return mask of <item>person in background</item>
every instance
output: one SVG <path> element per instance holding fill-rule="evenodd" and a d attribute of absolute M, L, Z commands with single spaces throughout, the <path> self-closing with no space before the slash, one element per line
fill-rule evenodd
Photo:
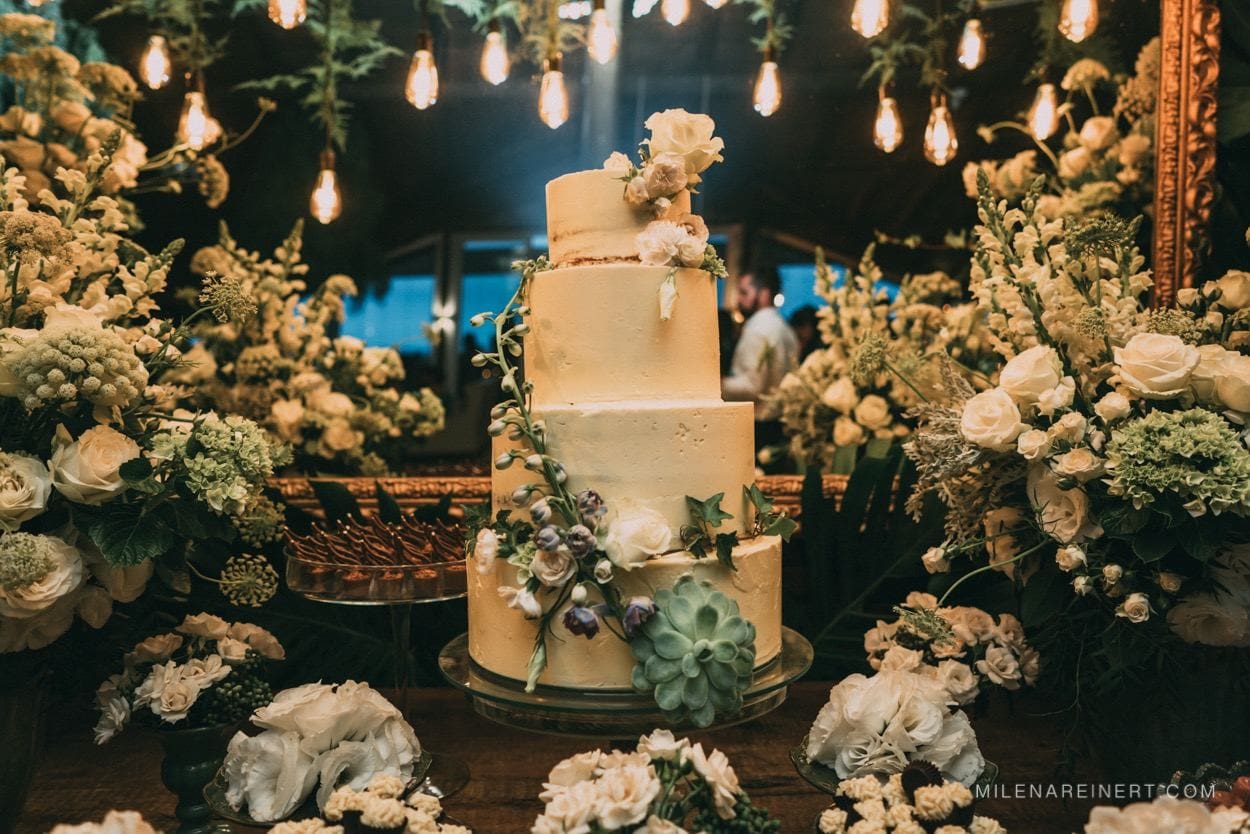
<path fill-rule="evenodd" d="M 809 305 L 804 305 L 792 313 L 789 320 L 790 327 L 794 332 L 799 345 L 798 360 L 800 365 L 820 344 L 817 325 L 816 307 Z"/>
<path fill-rule="evenodd" d="M 751 401 L 755 403 L 756 449 L 784 444 L 784 434 L 779 420 L 780 408 L 766 399 L 777 388 L 785 374 L 796 366 L 798 358 L 798 339 L 773 302 L 779 290 L 779 278 L 776 269 L 758 269 L 754 272 L 741 275 L 737 282 L 737 300 L 740 311 L 746 318 L 734 353 L 729 375 L 722 378 L 722 397 L 729 401 Z"/>

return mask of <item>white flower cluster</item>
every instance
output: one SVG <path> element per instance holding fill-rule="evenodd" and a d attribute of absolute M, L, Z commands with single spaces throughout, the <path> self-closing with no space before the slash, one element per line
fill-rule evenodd
<path fill-rule="evenodd" d="M 711 118 L 702 114 L 691 114 L 681 109 L 671 109 L 650 115 L 644 125 L 651 133 L 639 148 L 640 163 L 637 167 L 624 153 L 615 152 L 604 162 L 604 171 L 625 182 L 625 198 L 632 206 L 648 206 L 661 217 L 671 208 L 673 199 L 683 191 L 694 188 L 701 180 L 702 173 L 715 162 L 722 161 L 723 140 L 714 136 L 715 124 Z"/>
<path fill-rule="evenodd" d="M 110 810 L 100 822 L 87 822 L 75 824 L 60 824 L 53 827 L 47 834 L 158 834 L 151 824 L 146 821 L 139 812 Z"/>
<path fill-rule="evenodd" d="M 1240 834 L 1250 826 L 1250 815 L 1240 808 L 1220 808 L 1213 811 L 1200 802 L 1163 795 L 1150 802 L 1133 803 L 1123 807 L 1100 806 L 1092 809 L 1084 830 L 1086 834 Z"/>
<path fill-rule="evenodd" d="M 943 780 L 941 784 L 925 784 L 908 791 L 901 773 L 894 773 L 887 777 L 871 775 L 847 779 L 840 783 L 835 794 L 838 803 L 824 810 L 816 823 L 819 834 L 920 834 L 931 831 L 941 834 L 1006 834 L 1006 830 L 995 819 L 972 814 L 973 795 L 967 786 L 957 782 Z M 954 819 L 967 820 L 966 824 L 956 823 Z"/>
<path fill-rule="evenodd" d="M 807 757 L 833 769 L 841 779 L 900 772 L 913 760 L 929 761 L 948 777 L 969 786 L 980 776 L 985 764 L 966 713 L 950 708 L 955 701 L 941 681 L 932 675 L 919 672 L 920 658 L 905 658 L 899 653 L 908 651 L 897 646 L 887 651 L 879 671 L 871 677 L 857 674 L 846 677 L 830 691 L 829 701 L 821 710 L 807 737 Z"/>
<path fill-rule="evenodd" d="M 344 786 L 361 791 L 378 776 L 385 775 L 408 781 L 421 754 L 420 743 L 398 709 L 367 684 L 350 681 L 339 685 L 309 684 L 280 692 L 269 705 L 255 711 L 251 721 L 264 730 L 254 737 L 238 732 L 230 742 L 224 767 L 228 783 L 226 798 L 235 810 L 246 808 L 250 817 L 262 821 L 278 821 L 291 813 L 315 791 L 319 808 L 330 810 L 327 804 L 336 789 Z"/>
<path fill-rule="evenodd" d="M 742 791 L 736 774 L 722 751 L 705 752 L 703 745 L 675 738 L 670 730 L 658 730 L 640 738 L 636 752 L 591 750 L 562 761 L 550 771 L 540 797 L 547 805 L 530 830 L 535 834 L 582 834 L 597 830 L 629 832 L 633 834 L 687 834 L 681 818 L 668 818 L 683 794 L 705 793 L 717 817 L 725 820 L 734 819 Z"/>
<path fill-rule="evenodd" d="M 335 790 L 325 804 L 323 812 L 330 825 L 318 818 L 283 822 L 270 829 L 270 834 L 341 834 L 350 823 L 352 815 L 358 814 L 359 825 L 366 830 L 402 831 L 406 834 L 470 834 L 469 829 L 457 824 L 439 821 L 443 812 L 441 802 L 435 796 L 419 792 L 403 797 L 407 781 L 389 774 L 379 774 L 371 779 L 364 790 L 359 791 L 345 785 Z"/>
<path fill-rule="evenodd" d="M 1021 622 L 1012 614 L 1001 614 L 997 619 L 979 608 L 962 606 L 939 608 L 937 599 L 929 593 L 913 592 L 906 598 L 905 607 L 914 613 L 891 622 L 880 620 L 865 635 L 863 644 L 873 670 L 896 669 L 916 671 L 940 682 L 953 703 L 964 707 L 977 699 L 986 683 L 1012 690 L 1035 684 L 1039 670 L 1040 654 L 1027 643 Z M 944 628 L 944 633 L 936 635 L 924 631 L 924 619 L 916 614 L 936 616 Z"/>
<path fill-rule="evenodd" d="M 670 220 L 654 220 L 637 236 L 636 241 L 641 262 L 645 265 L 698 268 L 704 263 L 708 247 L 708 228 L 697 215 L 685 214 Z"/>

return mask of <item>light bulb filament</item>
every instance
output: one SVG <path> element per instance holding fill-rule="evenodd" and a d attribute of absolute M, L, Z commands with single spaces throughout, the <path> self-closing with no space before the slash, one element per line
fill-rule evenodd
<path fill-rule="evenodd" d="M 690 11 L 690 4 L 689 0 L 661 0 L 661 15 L 669 24 L 675 27 L 683 23 L 689 15 Z"/>
<path fill-rule="evenodd" d="M 782 102 L 782 91 L 779 70 L 776 62 L 769 53 L 761 64 L 754 87 L 753 96 L 753 107 L 761 116 L 768 117 L 777 112 Z"/>
<path fill-rule="evenodd" d="M 217 140 L 221 136 L 222 130 L 219 122 L 211 116 L 204 93 L 197 91 L 189 91 L 185 97 L 177 133 L 179 140 L 195 151 L 200 151 Z"/>
<path fill-rule="evenodd" d="M 439 80 L 437 68 L 432 50 L 432 37 L 428 31 L 421 31 L 418 36 L 417 46 L 411 62 L 406 82 L 406 99 L 419 110 L 424 110 L 434 105 L 438 101 L 439 87 Z"/>
<path fill-rule="evenodd" d="M 307 14 L 307 7 L 306 0 L 269 0 L 268 7 L 268 16 L 275 23 L 285 29 L 293 29 L 305 21 Z"/>
<path fill-rule="evenodd" d="M 982 64 L 985 58 L 986 46 L 981 24 L 979 19 L 973 18 L 966 21 L 959 43 L 957 54 L 957 62 L 967 70 L 974 70 Z"/>
<path fill-rule="evenodd" d="M 319 173 L 310 197 L 310 212 L 321 224 L 329 224 L 341 215 L 342 200 L 334 164 L 334 156 L 332 151 L 323 152 Z"/>
<path fill-rule="evenodd" d="M 874 145 L 886 153 L 891 153 L 901 145 L 903 137 L 902 123 L 897 102 L 893 97 L 881 95 L 874 122 Z"/>
<path fill-rule="evenodd" d="M 1045 141 L 1055 134 L 1059 125 L 1059 105 L 1055 86 L 1050 83 L 1044 83 L 1039 86 L 1029 113 L 1028 119 L 1030 132 L 1037 141 Z"/>
<path fill-rule="evenodd" d="M 154 33 L 148 40 L 140 60 L 140 74 L 143 81 L 150 89 L 155 90 L 162 88 L 168 83 L 171 77 L 172 64 L 166 40 L 163 36 Z"/>
<path fill-rule="evenodd" d="M 618 49 L 618 39 L 616 31 L 605 8 L 599 7 L 592 12 L 587 35 L 587 45 L 588 53 L 597 63 L 606 64 L 614 58 Z"/>
<path fill-rule="evenodd" d="M 480 64 L 480 71 L 483 78 L 493 85 L 499 85 L 507 79 L 510 71 L 510 61 L 501 30 L 493 29 L 487 33 Z M 498 26 L 497 22 L 492 26 Z"/>
<path fill-rule="evenodd" d="M 872 38 L 882 33 L 889 26 L 890 17 L 889 0 L 856 0 L 852 10 L 851 24 L 853 29 L 864 38 Z"/>
<path fill-rule="evenodd" d="M 1064 0 L 1060 15 L 1059 30 L 1065 37 L 1074 42 L 1079 43 L 1086 39 L 1096 30 L 1099 20 L 1098 0 Z"/>
<path fill-rule="evenodd" d="M 953 118 L 944 98 L 935 99 L 926 128 L 924 140 L 924 147 L 926 158 L 935 165 L 944 166 L 954 159 L 958 150 L 958 143 Z"/>
<path fill-rule="evenodd" d="M 569 116 L 569 102 L 562 67 L 561 57 L 557 55 L 545 61 L 545 70 L 542 78 L 539 99 L 539 114 L 543 122 L 551 129 L 557 129 L 567 121 Z"/>

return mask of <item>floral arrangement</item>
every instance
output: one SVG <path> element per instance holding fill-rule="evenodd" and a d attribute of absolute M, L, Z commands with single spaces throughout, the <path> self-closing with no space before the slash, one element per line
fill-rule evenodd
<path fill-rule="evenodd" d="M 817 822 L 819 834 L 953 834 L 1006 834 L 1006 829 L 994 819 L 973 814 L 973 793 L 966 785 L 944 779 L 924 763 L 915 763 L 884 779 L 872 775 L 846 779 L 838 785 L 832 805 L 822 813 Z"/>
<path fill-rule="evenodd" d="M 593 640 L 604 625 L 617 637 L 629 643 L 637 661 L 632 682 L 639 691 L 652 691 L 658 704 L 674 722 L 688 718 L 698 726 L 709 726 L 716 715 L 737 712 L 754 665 L 754 627 L 741 617 L 736 601 L 688 576 L 651 597 L 637 596 L 624 600 L 613 582 L 615 572 L 636 570 L 653 557 L 686 549 L 698 558 L 716 558 L 731 570 L 739 533 L 719 530 L 733 516 L 720 509 L 723 493 L 702 500 L 687 496 L 692 522 L 681 529 L 681 542 L 674 542 L 665 517 L 651 508 L 627 503 L 610 509 L 599 494 L 589 489 L 573 494 L 566 488 L 567 470 L 548 453 L 545 426 L 529 409 L 533 383 L 521 380 L 511 357 L 518 355 L 529 324 L 515 319 L 528 313 L 524 300 L 534 275 L 550 266 L 545 258 L 518 264 L 523 279 L 502 313 L 475 315 L 473 325 L 494 324 L 496 351 L 476 354 L 473 364 L 498 370 L 506 399 L 493 409 L 489 434 L 506 437 L 516 445 L 496 458 L 495 467 L 505 470 L 519 463 L 537 479 L 516 489 L 511 498 L 518 509 L 528 509 L 528 518 L 502 509 L 494 519 L 480 513 L 469 520 L 468 554 L 483 575 L 495 571 L 499 558 L 516 568 L 520 586 L 503 585 L 498 589 L 509 605 L 539 623 L 528 671 L 527 691 L 533 690 L 547 663 L 547 640 L 558 617 L 569 633 Z M 796 525 L 753 485 L 742 487 L 754 511 L 750 536 L 779 535 L 788 539 Z"/>
<path fill-rule="evenodd" d="M 270 834 L 341 834 L 345 830 L 403 832 L 407 834 L 470 834 L 470 830 L 464 826 L 440 820 L 443 815 L 442 804 L 436 796 L 419 792 L 404 795 L 409 784 L 398 776 L 382 774 L 372 778 L 364 790 L 359 791 L 347 786 L 340 787 L 331 794 L 324 811 L 325 820 L 316 817 L 282 822 L 270 829 Z"/>
<path fill-rule="evenodd" d="M 964 183 L 970 197 L 978 198 L 977 171 L 986 170 L 993 195 L 1018 204 L 1040 173 L 1046 173 L 1046 192 L 1038 197 L 1037 208 L 1048 218 L 1095 216 L 1111 212 L 1127 217 L 1150 211 L 1153 202 L 1155 113 L 1160 61 L 1160 42 L 1158 36 L 1147 43 L 1138 53 L 1133 76 L 1116 80 L 1105 65 L 1089 57 L 1078 60 L 1066 72 L 1060 84 L 1065 100 L 1057 105 L 1057 118 L 1063 131 L 1058 152 L 1034 138 L 1035 148 L 1021 152 L 1006 161 L 969 163 L 964 170 Z M 982 128 L 979 132 L 988 144 L 1004 132 L 1018 132 L 1033 137 L 1033 128 L 1021 122 L 1008 121 Z M 1099 101 L 1104 90 L 1115 89 L 1114 103 L 1108 108 Z M 1090 114 L 1078 125 L 1074 114 L 1081 108 Z"/>
<path fill-rule="evenodd" d="M 1014 615 L 1003 613 L 996 618 L 979 608 L 963 606 L 941 607 L 937 598 L 928 593 L 914 592 L 909 594 L 904 605 L 896 609 L 900 617 L 893 622 L 877 621 L 876 626 L 865 633 L 864 642 L 869 664 L 878 672 L 889 663 L 892 667 L 918 671 L 941 682 L 953 704 L 965 706 L 974 702 L 988 683 L 1010 691 L 1035 684 L 1039 670 L 1039 653 L 1027 643 L 1022 625 Z"/>
<path fill-rule="evenodd" d="M 158 834 L 151 824 L 146 821 L 139 812 L 111 810 L 106 814 L 101 822 L 87 822 L 76 824 L 60 824 L 52 828 L 47 834 Z"/>
<path fill-rule="evenodd" d="M 701 744 L 692 744 L 686 739 L 676 739 L 670 731 L 660 729 L 640 738 L 635 752 L 591 750 L 558 763 L 549 774 L 540 797 L 547 805 L 530 830 L 535 834 L 572 834 L 591 831 L 618 831 L 639 834 L 686 834 L 687 830 L 715 834 L 735 832 L 777 832 L 781 824 L 751 802 L 726 756 L 719 749 L 706 753 Z"/>
<path fill-rule="evenodd" d="M 233 809 L 246 811 L 254 820 L 272 822 L 288 817 L 316 791 L 316 805 L 328 814 L 335 812 L 332 797 L 340 787 L 363 790 L 378 776 L 390 776 L 406 783 L 412 776 L 422 750 L 411 726 L 404 720 L 401 712 L 368 684 L 350 681 L 336 685 L 316 683 L 285 690 L 252 714 L 252 723 L 263 730 L 253 737 L 239 731 L 230 741 L 223 769 L 227 780 L 226 799 Z"/>
<path fill-rule="evenodd" d="M 886 651 L 877 673 L 870 677 L 858 674 L 848 676 L 831 689 L 828 703 L 821 709 L 807 737 L 807 758 L 832 769 L 843 779 L 900 773 L 912 762 L 925 761 L 952 780 L 971 786 L 986 766 L 966 713 L 950 708 L 955 701 L 941 677 L 923 670 L 918 652 L 895 645 Z"/>
<path fill-rule="evenodd" d="M 284 648 L 272 634 L 256 625 L 242 622 L 229 623 L 213 614 L 188 615 L 173 631 L 146 638 L 125 656 L 123 672 L 110 676 L 95 692 L 100 717 L 94 732 L 97 745 L 109 741 L 133 719 L 160 727 L 209 727 L 237 723 L 270 700 L 272 692 L 260 673 L 263 664 L 285 658 Z"/>
<path fill-rule="evenodd" d="M 203 407 L 213 403 L 254 420 L 293 448 L 297 467 L 308 472 L 328 471 L 380 475 L 400 470 L 420 440 L 444 428 L 443 402 L 427 387 L 414 392 L 399 390 L 405 374 L 401 358 L 394 349 L 367 347 L 355 337 L 331 337 L 332 328 L 344 318 L 344 298 L 356 295 L 355 283 L 345 275 L 332 275 L 309 294 L 305 279 L 309 266 L 301 261 L 302 223 L 298 223 L 269 259 L 240 247 L 223 225 L 218 245 L 197 251 L 191 264 L 194 273 L 236 283 L 256 305 L 257 313 L 244 322 L 203 319 L 194 330 L 197 341 L 188 358 L 193 362 L 172 371 L 162 381 L 181 386 L 182 402 L 189 407 Z"/>
<path fill-rule="evenodd" d="M 817 312 L 822 345 L 783 378 L 774 396 L 789 443 L 789 454 L 799 465 L 848 473 L 861 453 L 876 454 L 912 432 L 913 422 L 906 413 L 937 390 L 940 383 L 934 356 L 945 354 L 979 372 L 982 363 L 980 324 L 972 304 L 960 302 L 964 294 L 958 282 L 941 272 L 906 277 L 892 302 L 880 284 L 882 273 L 874 260 L 874 246 L 867 248 L 858 267 L 839 285 L 821 252 L 817 251 L 815 289 L 826 305 Z M 860 372 L 857 360 L 863 355 L 882 355 L 881 364 L 871 373 Z M 905 371 L 905 378 L 888 372 L 890 366 Z M 762 450 L 766 464 L 775 450 Z"/>
<path fill-rule="evenodd" d="M 264 483 L 286 459 L 287 451 L 245 418 L 175 411 L 168 388 L 155 382 L 166 370 L 184 365 L 190 323 L 205 315 L 242 321 L 254 310 L 236 282 L 218 279 L 204 289 L 198 308 L 180 326 L 159 317 L 157 302 L 181 242 L 152 255 L 128 237 L 131 226 L 118 199 L 103 192 L 118 170 L 123 134 L 116 129 L 77 167 L 56 167 L 57 189 L 39 188 L 35 204 L 26 199 L 32 185 L 24 174 L 0 160 L 0 368 L 0 584 L 0 652 L 44 648 L 70 629 L 76 614 L 97 629 L 110 617 L 113 603 L 137 599 L 157 566 L 165 582 L 183 586 L 187 556 L 237 553 L 240 527 L 262 500 Z"/>
<path fill-rule="evenodd" d="M 1243 834 L 1250 831 L 1250 817 L 1244 810 L 1233 808 L 1221 808 L 1210 810 L 1200 802 L 1163 795 L 1149 802 L 1136 802 L 1123 807 L 1101 806 L 1092 809 L 1084 831 L 1088 834 Z"/>

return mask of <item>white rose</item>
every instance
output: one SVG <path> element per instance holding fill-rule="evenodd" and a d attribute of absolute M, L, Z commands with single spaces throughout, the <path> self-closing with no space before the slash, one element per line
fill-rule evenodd
<path fill-rule="evenodd" d="M 1041 394 L 1038 400 L 1038 412 L 1049 417 L 1056 412 L 1066 409 L 1071 406 L 1075 395 L 1075 383 L 1072 377 L 1064 377 L 1057 386 Z"/>
<path fill-rule="evenodd" d="M 653 199 L 672 196 L 679 193 L 686 188 L 688 181 L 684 159 L 676 154 L 664 153 L 653 156 L 643 170 L 643 176 L 649 197 Z"/>
<path fill-rule="evenodd" d="M 1177 397 L 1186 390 L 1192 373 L 1199 363 L 1200 355 L 1197 348 L 1184 342 L 1178 336 L 1152 333 L 1138 333 L 1123 348 L 1114 348 L 1114 356 L 1120 378 L 1134 393 L 1149 399 L 1167 399 Z"/>
<path fill-rule="evenodd" d="M 1079 140 L 1082 146 L 1093 152 L 1099 152 L 1110 148 L 1120 137 L 1113 118 L 1108 116 L 1094 116 L 1086 120 L 1079 133 Z"/>
<path fill-rule="evenodd" d="M 1087 596 L 1094 592 L 1094 582 L 1092 578 L 1088 576 L 1077 576 L 1072 581 L 1074 592 L 1079 596 Z"/>
<path fill-rule="evenodd" d="M 664 153 L 674 153 L 684 158 L 690 183 L 697 184 L 700 180 L 700 174 L 715 162 L 722 161 L 723 140 L 713 136 L 716 124 L 709 116 L 701 114 L 691 114 L 681 109 L 670 109 L 650 116 L 644 125 L 652 133 L 647 142 L 652 156 Z"/>
<path fill-rule="evenodd" d="M 603 170 L 610 174 L 613 178 L 622 179 L 628 175 L 629 171 L 633 168 L 633 164 L 629 156 L 620 152 L 612 152 L 603 164 Z"/>
<path fill-rule="evenodd" d="M 1075 545 L 1068 545 L 1058 549 L 1056 555 L 1056 562 L 1059 568 L 1065 572 L 1069 572 L 1079 567 L 1087 565 L 1087 558 L 1083 549 Z"/>
<path fill-rule="evenodd" d="M 42 329 L 44 333 L 57 332 L 72 329 L 99 329 L 103 326 L 100 317 L 94 313 L 77 306 L 61 302 L 52 307 L 45 310 L 45 322 Z"/>
<path fill-rule="evenodd" d="M 274 635 L 262 627 L 248 623 L 237 622 L 230 625 L 227 633 L 229 637 L 246 643 L 266 660 L 281 660 L 285 658 L 285 650 Z"/>
<path fill-rule="evenodd" d="M 922 555 L 922 563 L 926 571 L 931 574 L 949 572 L 950 568 L 950 562 L 944 549 L 940 547 L 931 547 Z"/>
<path fill-rule="evenodd" d="M 49 463 L 53 486 L 70 501 L 91 505 L 99 505 L 117 496 L 126 489 L 126 484 L 118 472 L 122 464 L 139 457 L 142 450 L 133 439 L 107 426 L 99 425 L 85 431 L 77 440 L 72 440 L 63 426 L 58 427 L 54 450 Z"/>
<path fill-rule="evenodd" d="M 971 443 L 999 452 L 1006 452 L 1015 449 L 1016 438 L 1028 428 L 1022 423 L 1019 409 L 1011 395 L 1003 388 L 994 388 L 973 396 L 964 405 L 960 426 L 962 435 Z"/>
<path fill-rule="evenodd" d="M 1104 473 L 1105 467 L 1105 462 L 1086 447 L 1078 447 L 1072 449 L 1056 458 L 1053 465 L 1054 471 L 1061 476 L 1074 478 L 1083 483 L 1098 477 Z"/>
<path fill-rule="evenodd" d="M 1187 596 L 1167 611 L 1167 620 L 1172 630 L 1186 642 L 1215 646 L 1250 647 L 1250 611 L 1237 600 L 1225 594 L 1209 593 L 1195 593 Z"/>
<path fill-rule="evenodd" d="M 712 792 L 713 801 L 719 818 L 728 820 L 734 818 L 734 808 L 741 792 L 739 780 L 724 753 L 715 749 L 709 754 L 705 754 L 702 744 L 694 744 L 689 751 L 689 758 L 695 770 L 707 783 Z"/>
<path fill-rule="evenodd" d="M 976 666 L 978 671 L 992 682 L 1009 690 L 1014 690 L 1019 688 L 1022 675 L 1017 658 L 1009 648 L 1003 646 L 991 645 L 986 650 L 984 658 L 977 661 Z"/>
<path fill-rule="evenodd" d="M 181 634 L 215 640 L 228 636 L 230 627 L 224 619 L 208 613 L 201 613 L 193 615 L 187 615 L 182 622 L 175 630 Z"/>
<path fill-rule="evenodd" d="M 1162 590 L 1168 593 L 1178 593 L 1182 586 L 1184 581 L 1182 576 L 1172 572 L 1165 571 L 1160 573 L 1156 576 L 1156 580 Z"/>
<path fill-rule="evenodd" d="M 567 548 L 561 547 L 553 551 L 538 550 L 535 554 L 529 567 L 531 572 L 544 585 L 551 587 L 561 587 L 576 574 L 577 565 Z"/>
<path fill-rule="evenodd" d="M 1199 361 L 1190 378 L 1190 382 L 1194 395 L 1200 403 L 1211 405 L 1217 402 L 1216 378 L 1220 373 L 1226 358 L 1230 353 L 1223 346 L 1216 344 L 1199 345 Z"/>
<path fill-rule="evenodd" d="M 147 677 L 135 690 L 134 707 L 148 706 L 151 712 L 166 722 L 175 723 L 186 718 L 188 713 L 198 699 L 201 689 L 198 681 L 183 678 L 183 668 L 171 660 L 164 664 L 154 666 Z"/>
<path fill-rule="evenodd" d="M 978 680 L 968 665 L 956 660 L 943 660 L 935 667 L 928 667 L 934 670 L 932 673 L 945 689 L 952 701 L 959 705 L 966 705 L 974 701 L 979 694 L 979 685 Z"/>
<path fill-rule="evenodd" d="M 821 401 L 829 407 L 843 414 L 849 414 L 855 407 L 858 401 L 858 395 L 854 384 L 849 377 L 842 376 L 829 385 L 821 395 Z"/>
<path fill-rule="evenodd" d="M 873 431 L 884 428 L 892 422 L 892 417 L 889 405 L 885 399 L 876 394 L 869 394 L 862 399 L 854 409 L 855 420 L 862 426 Z"/>
<path fill-rule="evenodd" d="M 1055 440 L 1062 440 L 1074 443 L 1079 442 L 1084 436 L 1087 425 L 1086 417 L 1076 412 L 1070 412 L 1065 414 L 1048 429 L 1048 436 Z"/>
<path fill-rule="evenodd" d="M 841 447 L 857 446 L 865 440 L 865 434 L 862 427 L 851 418 L 846 416 L 840 416 L 835 420 L 833 432 L 833 440 L 835 445 Z"/>
<path fill-rule="evenodd" d="M 1064 489 L 1060 488 L 1054 475 L 1047 467 L 1035 465 L 1028 473 L 1027 488 L 1028 496 L 1044 532 L 1063 544 L 1077 543 L 1101 535 L 1101 529 L 1089 516 L 1089 500 L 1081 488 Z"/>
<path fill-rule="evenodd" d="M 652 508 L 626 505 L 620 508 L 609 524 L 607 535 L 602 543 L 602 548 L 614 565 L 625 570 L 637 568 L 650 558 L 664 553 L 669 547 L 672 535 L 667 521 L 662 514 Z"/>
<path fill-rule="evenodd" d="M 1050 440 L 1046 432 L 1036 429 L 1031 429 L 1021 434 L 1017 439 L 1016 451 L 1026 460 L 1032 461 L 1038 460 L 1046 456 L 1050 449 Z"/>
<path fill-rule="evenodd" d="M 913 671 L 918 669 L 923 663 L 924 658 L 922 652 L 899 645 L 895 645 L 888 648 L 880 661 L 879 669 L 885 671 Z"/>
<path fill-rule="evenodd" d="M 647 203 L 650 198 L 649 197 L 646 185 L 646 180 L 641 176 L 634 176 L 628 183 L 625 190 L 626 200 L 632 205 L 637 206 L 641 206 Z"/>
<path fill-rule="evenodd" d="M 1229 410 L 1243 414 L 1250 413 L 1250 357 L 1236 352 L 1228 351 L 1214 373 L 1215 394 L 1220 403 Z"/>
<path fill-rule="evenodd" d="M 218 640 L 216 644 L 216 653 L 227 663 L 233 664 L 245 661 L 249 647 L 245 642 L 229 637 L 225 637 Z"/>
<path fill-rule="evenodd" d="M 1232 269 L 1214 283 L 1220 292 L 1220 296 L 1216 303 L 1225 310 L 1236 311 L 1250 306 L 1250 272 Z"/>
<path fill-rule="evenodd" d="M 685 752 L 691 746 L 687 738 L 677 739 L 670 729 L 657 729 L 649 735 L 641 736 L 637 745 L 637 752 L 648 755 L 652 760 L 680 761 L 684 759 Z"/>
<path fill-rule="evenodd" d="M 1095 413 L 1107 424 L 1111 423 L 1124 418 L 1130 413 L 1132 408 L 1130 400 L 1119 392 L 1111 392 L 1102 397 L 1094 406 Z"/>
<path fill-rule="evenodd" d="M 175 633 L 167 633 L 149 637 L 137 644 L 132 654 L 136 662 L 163 662 L 169 659 L 183 644 L 183 637 Z"/>
<path fill-rule="evenodd" d="M 45 510 L 51 490 L 51 482 L 48 470 L 41 461 L 25 455 L 0 452 L 0 529 L 11 531 L 18 529 L 21 523 L 40 514 Z"/>
<path fill-rule="evenodd" d="M 498 553 L 498 536 L 491 528 L 481 528 L 478 533 L 475 540 L 473 552 L 473 557 L 478 573 L 484 575 L 493 572 Z"/>
<path fill-rule="evenodd" d="M 39 536 L 23 533 L 13 533 L 0 536 L 0 558 L 11 558 L 11 550 L 31 551 L 47 559 L 46 572 L 30 584 L 0 588 L 0 616 L 21 619 L 32 618 L 50 608 L 82 585 L 85 571 L 84 563 L 78 550 L 61 539 L 53 536 Z"/>
<path fill-rule="evenodd" d="M 598 817 L 601 825 L 608 830 L 615 830 L 635 825 L 645 820 L 648 815 L 651 803 L 659 794 L 662 787 L 652 767 L 648 765 L 631 764 L 605 771 L 595 782 L 599 799 Z"/>
<path fill-rule="evenodd" d="M 1149 599 L 1145 593 L 1135 592 L 1127 596 L 1116 609 L 1116 616 L 1127 619 L 1131 622 L 1137 624 L 1148 621 L 1151 611 Z"/>
<path fill-rule="evenodd" d="M 1052 347 L 1039 345 L 1022 352 L 1008 361 L 1000 372 L 999 386 L 1008 392 L 1016 401 L 1027 404 L 1035 402 L 1046 392 L 1057 387 L 1062 377 L 1062 365 L 1059 355 Z"/>

